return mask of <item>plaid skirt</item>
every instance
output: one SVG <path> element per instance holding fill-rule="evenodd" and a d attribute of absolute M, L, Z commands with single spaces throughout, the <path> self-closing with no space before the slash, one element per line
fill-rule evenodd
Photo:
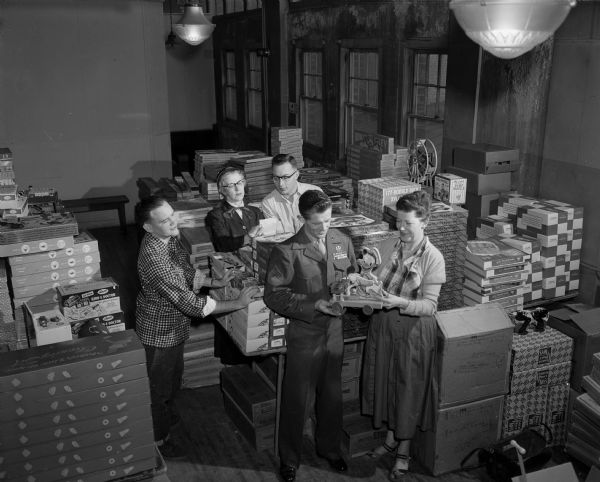
<path fill-rule="evenodd" d="M 438 391 L 435 373 L 437 356 L 437 325 L 434 317 L 414 317 L 400 314 L 398 310 L 381 310 L 373 314 L 370 324 L 365 349 L 362 382 L 362 406 L 364 412 L 373 416 L 373 424 L 377 429 L 385 423 L 388 429 L 393 430 L 397 439 L 412 439 L 417 429 L 426 430 L 433 428 Z"/>

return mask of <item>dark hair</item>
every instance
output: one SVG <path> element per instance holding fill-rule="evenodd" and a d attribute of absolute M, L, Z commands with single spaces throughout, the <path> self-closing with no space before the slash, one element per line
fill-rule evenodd
<path fill-rule="evenodd" d="M 428 220 L 431 208 L 431 199 L 429 194 L 425 190 L 420 190 L 405 195 L 399 198 L 396 204 L 396 209 L 400 211 L 409 212 L 414 211 L 417 218 L 424 220 Z"/>
<path fill-rule="evenodd" d="M 314 213 L 321 213 L 332 207 L 331 199 L 324 193 L 318 190 L 308 190 L 301 195 L 299 199 L 299 212 L 306 220 Z"/>
<path fill-rule="evenodd" d="M 246 180 L 246 175 L 244 170 L 241 166 L 237 165 L 228 164 L 223 167 L 218 173 L 216 179 L 217 188 L 221 188 L 220 183 L 223 177 L 228 174 L 235 173 L 240 173 Z"/>
<path fill-rule="evenodd" d="M 281 165 L 286 163 L 290 163 L 294 169 L 297 169 L 298 167 L 296 159 L 292 155 L 288 154 L 276 154 L 272 159 L 272 167 Z"/>
<path fill-rule="evenodd" d="M 142 226 L 150 220 L 150 213 L 155 209 L 168 202 L 166 199 L 160 196 L 151 196 L 146 198 L 145 198 L 138 202 L 135 207 L 135 220 L 138 225 Z"/>

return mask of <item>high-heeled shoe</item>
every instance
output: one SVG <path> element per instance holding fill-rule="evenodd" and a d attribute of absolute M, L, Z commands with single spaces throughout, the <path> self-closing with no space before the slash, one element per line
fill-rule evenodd
<path fill-rule="evenodd" d="M 384 442 L 383 445 L 377 447 L 366 454 L 369 457 L 373 459 L 377 459 L 386 454 L 387 453 L 394 453 L 398 445 L 392 446 L 388 445 L 387 442 Z"/>
<path fill-rule="evenodd" d="M 395 463 L 391 470 L 389 474 L 389 480 L 394 481 L 400 480 L 404 478 L 408 473 L 410 457 L 404 454 L 396 454 L 396 458 Z"/>

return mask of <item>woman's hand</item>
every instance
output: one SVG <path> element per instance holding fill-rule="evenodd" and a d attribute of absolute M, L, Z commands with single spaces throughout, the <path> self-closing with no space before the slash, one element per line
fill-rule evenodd
<path fill-rule="evenodd" d="M 255 226 L 249 230 L 248 235 L 251 238 L 253 238 L 262 234 L 262 228 L 259 223 L 259 225 Z"/>
<path fill-rule="evenodd" d="M 210 287 L 216 288 L 220 288 L 229 285 L 229 282 L 234 278 L 235 274 L 234 269 L 230 269 L 225 272 L 225 273 L 224 277 L 219 279 L 215 278 L 212 278 L 211 281 Z"/>
<path fill-rule="evenodd" d="M 238 301 L 241 305 L 240 308 L 243 308 L 249 305 L 253 301 L 254 301 L 256 296 L 260 294 L 260 289 L 256 286 L 250 286 L 242 289 L 239 294 Z"/>
<path fill-rule="evenodd" d="M 383 309 L 391 309 L 396 308 L 405 309 L 408 305 L 408 300 L 404 297 L 398 296 L 388 293 L 386 297 L 383 300 Z"/>

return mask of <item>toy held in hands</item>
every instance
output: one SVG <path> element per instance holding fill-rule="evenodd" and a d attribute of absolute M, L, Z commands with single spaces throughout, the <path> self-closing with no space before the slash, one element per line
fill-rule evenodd
<path fill-rule="evenodd" d="M 341 315 L 346 307 L 361 308 L 366 315 L 372 314 L 374 310 L 383 308 L 383 300 L 388 294 L 383 290 L 382 283 L 372 271 L 381 264 L 381 258 L 378 248 L 362 247 L 362 257 L 356 261 L 360 268 L 360 273 L 352 273 L 341 280 L 332 284 L 330 288 L 332 295 L 332 308 Z"/>

